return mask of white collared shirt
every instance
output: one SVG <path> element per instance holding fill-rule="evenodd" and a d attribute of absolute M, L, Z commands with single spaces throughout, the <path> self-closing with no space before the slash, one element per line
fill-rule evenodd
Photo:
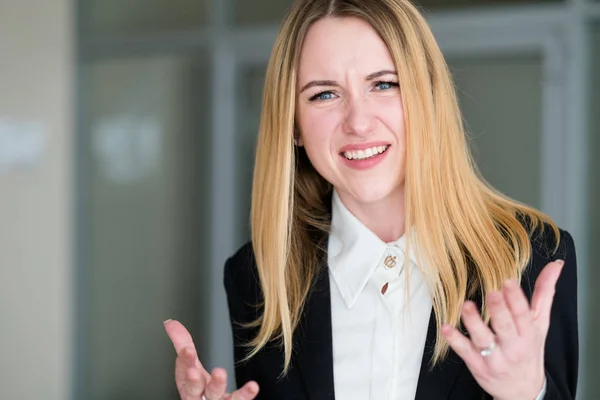
<path fill-rule="evenodd" d="M 412 243 L 409 255 L 409 265 L 405 265 L 406 240 L 404 236 L 391 243 L 385 243 L 356 218 L 343 204 L 335 190 L 333 194 L 331 232 L 328 244 L 328 260 L 331 289 L 334 378 L 335 398 L 347 400 L 375 399 L 380 400 L 406 400 L 415 398 L 417 386 L 432 307 L 431 297 L 423 276 L 419 270 Z M 406 299 L 406 274 L 407 270 L 409 274 L 409 300 Z M 541 399 L 545 393 L 545 387 L 536 400 Z M 383 295 L 382 290 L 387 283 L 387 288 Z"/>
<path fill-rule="evenodd" d="M 336 398 L 347 400 L 359 399 L 398 400 L 413 399 L 415 396 L 432 306 L 430 293 L 417 266 L 417 261 L 413 251 L 409 254 L 410 265 L 405 265 L 406 240 L 404 236 L 392 243 L 383 242 L 346 209 L 335 190 L 333 196 L 331 232 L 328 245 L 328 258 L 331 286 L 334 380 Z M 406 271 L 409 271 L 409 285 L 410 301 L 406 302 Z M 382 295 L 382 289 L 387 282 L 387 291 Z"/>

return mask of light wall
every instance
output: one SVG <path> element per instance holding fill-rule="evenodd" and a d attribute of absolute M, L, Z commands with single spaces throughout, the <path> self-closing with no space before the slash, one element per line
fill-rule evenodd
<path fill-rule="evenodd" d="M 64 400 L 69 399 L 72 351 L 72 283 L 73 269 L 72 256 L 73 154 L 73 24 L 74 5 L 66 0 L 0 0 L 0 127 L 2 163 L 0 174 L 0 369 L 0 399 L 31 399 Z M 20 157 L 15 147 L 17 143 L 32 155 L 28 158 Z M 9 155 L 8 146 L 14 147 Z M 25 144 L 24 138 L 32 139 Z"/>

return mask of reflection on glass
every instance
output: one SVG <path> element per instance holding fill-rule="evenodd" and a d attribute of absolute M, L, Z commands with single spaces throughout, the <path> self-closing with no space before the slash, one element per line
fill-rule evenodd
<path fill-rule="evenodd" d="M 99 121 L 92 128 L 92 151 L 100 173 L 105 180 L 123 184 L 134 182 L 157 172 L 159 166 L 162 134 L 159 120 L 150 117 L 140 118 L 125 115 L 121 116 L 108 117 Z"/>
<path fill-rule="evenodd" d="M 44 156 L 44 151 L 47 144 L 47 133 L 43 124 L 35 122 L 27 122 L 1 118 L 0 116 L 0 174 L 12 171 L 39 167 L 40 163 Z"/>
<path fill-rule="evenodd" d="M 208 120 L 207 69 L 203 63 L 205 56 L 187 57 L 112 60 L 85 66 L 85 103 L 86 108 L 85 137 L 87 161 L 84 191 L 85 229 L 83 313 L 84 361 L 84 399 L 175 399 L 176 395 L 173 379 L 174 353 L 162 328 L 162 321 L 168 318 L 180 319 L 196 337 L 200 337 L 199 328 L 210 309 L 202 285 L 207 281 L 209 254 L 208 215 L 210 146 Z M 203 354 L 206 341 L 198 341 L 199 353 Z"/>
<path fill-rule="evenodd" d="M 484 178 L 499 190 L 511 197 L 537 208 L 541 207 L 541 173 L 540 169 L 541 107 L 542 95 L 541 91 L 542 65 L 541 58 L 537 56 L 474 58 L 451 58 L 449 63 L 457 84 L 459 99 L 468 131 L 471 136 L 475 158 Z"/>
<path fill-rule="evenodd" d="M 93 36 L 106 36 L 124 34 L 150 34 L 168 31 L 199 29 L 208 22 L 209 0 L 81 0 L 86 29 L 86 34 Z"/>

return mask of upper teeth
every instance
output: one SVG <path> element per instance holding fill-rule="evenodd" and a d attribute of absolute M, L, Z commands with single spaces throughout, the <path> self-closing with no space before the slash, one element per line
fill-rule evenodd
<path fill-rule="evenodd" d="M 343 154 L 346 158 L 350 160 L 357 159 L 363 159 L 371 157 L 375 155 L 383 153 L 388 147 L 388 144 L 383 146 L 378 146 L 370 148 L 364 150 L 350 151 L 343 152 Z"/>

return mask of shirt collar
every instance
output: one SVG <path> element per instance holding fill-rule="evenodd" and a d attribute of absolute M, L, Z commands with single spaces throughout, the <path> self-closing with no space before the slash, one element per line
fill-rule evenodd
<path fill-rule="evenodd" d="M 331 230 L 328 242 L 328 263 L 329 269 L 347 307 L 352 308 L 358 299 L 372 275 L 382 261 L 388 249 L 393 248 L 401 255 L 399 262 L 404 263 L 404 256 L 406 249 L 406 235 L 391 243 L 385 243 L 371 231 L 361 222 L 345 207 L 335 189 L 332 198 L 332 213 Z M 411 262 L 418 266 L 417 259 L 413 250 L 414 245 L 411 245 L 411 250 L 409 256 Z"/>

